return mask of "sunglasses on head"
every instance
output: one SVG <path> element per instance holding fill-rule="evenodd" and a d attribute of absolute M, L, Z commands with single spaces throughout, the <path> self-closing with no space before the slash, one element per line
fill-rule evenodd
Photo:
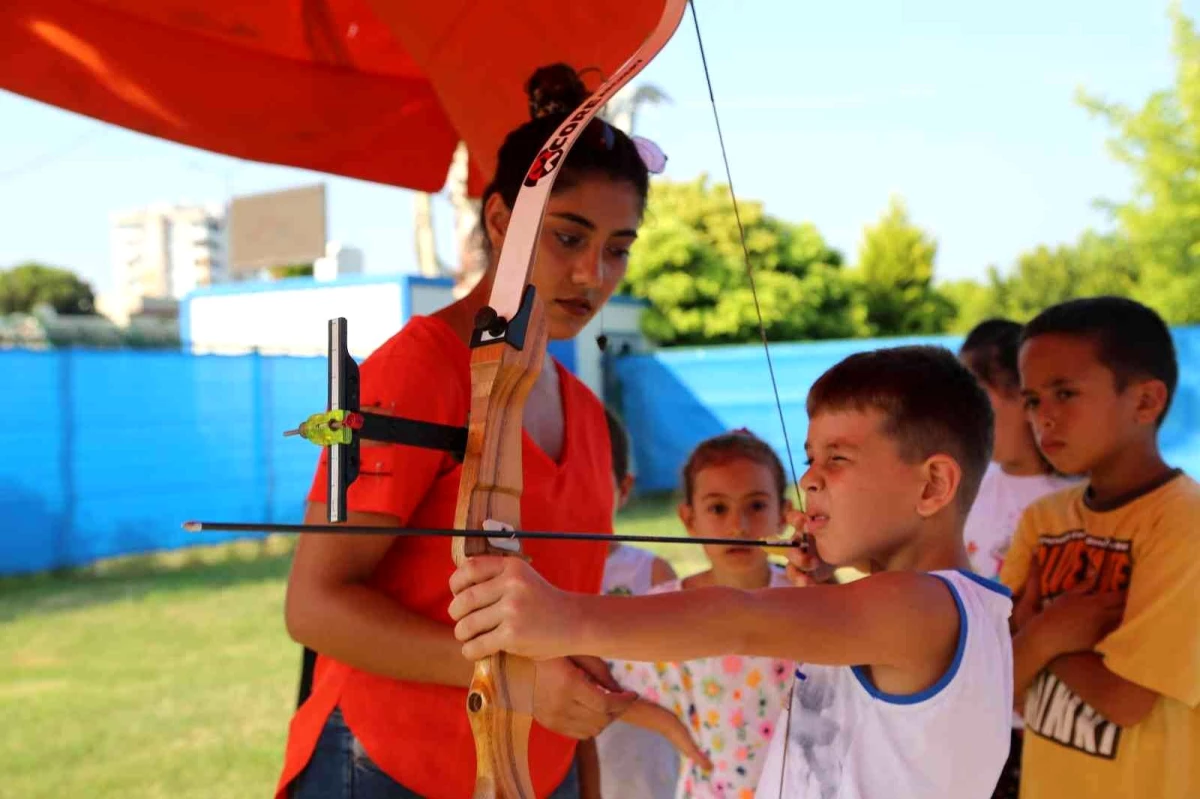
<path fill-rule="evenodd" d="M 643 163 L 651 174 L 660 174 L 664 171 L 667 160 L 667 156 L 657 144 L 646 138 L 635 135 L 630 137 Z M 594 145 L 611 151 L 615 145 L 615 130 L 609 123 L 595 117 L 589 124 L 589 129 L 586 134 Z"/>

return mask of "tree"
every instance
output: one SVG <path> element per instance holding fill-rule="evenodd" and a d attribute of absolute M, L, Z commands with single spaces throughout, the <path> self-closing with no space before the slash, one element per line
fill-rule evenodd
<path fill-rule="evenodd" d="M 1139 272 L 1128 243 L 1116 234 L 1101 234 L 1090 230 L 1084 232 L 1076 242 L 1054 246 L 1042 245 L 1021 254 L 1008 274 L 1003 274 L 994 266 L 988 266 L 986 282 L 960 281 L 942 286 L 942 291 L 957 308 L 957 314 L 949 328 L 956 332 L 966 332 L 984 318 L 1002 316 L 1023 323 L 1047 307 L 1075 298 L 1102 295 L 1133 296 L 1139 279 Z"/>
<path fill-rule="evenodd" d="M 662 345 L 685 345 L 744 342 L 759 339 L 759 320 L 736 219 L 726 185 L 709 186 L 707 175 L 688 182 L 654 181 L 645 219 L 621 289 L 651 302 L 641 321 L 645 336 Z M 812 224 L 790 224 L 764 214 L 761 203 L 740 200 L 739 204 L 759 307 L 768 338 L 772 341 L 851 337 L 865 333 L 862 312 L 856 312 L 854 286 L 841 269 L 842 256 L 827 245 Z"/>
<path fill-rule="evenodd" d="M 26 262 L 8 270 L 0 271 L 0 314 L 19 313 L 29 313 L 38 305 L 44 303 L 50 305 L 58 314 L 94 314 L 95 297 L 91 286 L 69 270 L 33 262 Z"/>
<path fill-rule="evenodd" d="M 955 317 L 947 324 L 947 331 L 954 333 L 966 333 L 984 319 L 1005 315 L 997 298 L 996 284 L 1000 282 L 1000 276 L 993 265 L 987 269 L 988 279 L 984 284 L 968 279 L 959 280 L 940 284 L 939 289 L 956 309 Z"/>
<path fill-rule="evenodd" d="M 1177 1 L 1171 4 L 1169 12 L 1173 29 L 1172 49 L 1177 68 L 1173 87 L 1153 93 L 1138 111 L 1080 91 L 1079 100 L 1092 114 L 1106 121 L 1115 130 L 1108 147 L 1113 156 L 1134 173 L 1134 197 L 1124 203 L 1102 203 L 1112 212 L 1121 235 L 1128 241 L 1130 257 L 1138 264 L 1140 275 L 1130 290 L 1133 297 L 1155 308 L 1170 323 L 1179 324 L 1200 321 L 1200 40 L 1193 22 L 1183 13 Z"/>
<path fill-rule="evenodd" d="M 271 267 L 267 270 L 271 277 L 276 280 L 301 277 L 312 277 L 314 273 L 314 263 L 297 263 Z"/>
<path fill-rule="evenodd" d="M 1014 269 L 1006 278 L 994 282 L 997 303 L 1008 316 L 1018 321 L 1026 321 L 1047 307 L 1074 298 L 1109 294 L 1130 297 L 1138 276 L 1128 244 L 1119 237 L 1111 234 L 1103 235 L 1087 230 L 1076 243 L 1054 247 L 1040 246 L 1019 256 Z"/>
<path fill-rule="evenodd" d="M 643 107 L 670 103 L 671 99 L 661 88 L 653 84 L 641 83 L 636 85 L 631 83 L 619 90 L 598 114 L 608 122 L 630 135 L 634 135 L 638 115 Z"/>
<path fill-rule="evenodd" d="M 866 305 L 866 319 L 872 334 L 877 336 L 943 333 L 955 313 L 955 307 L 933 284 L 937 244 L 931 237 L 912 222 L 902 199 L 893 195 L 886 211 L 875 225 L 866 227 L 854 275 L 861 281 Z"/>

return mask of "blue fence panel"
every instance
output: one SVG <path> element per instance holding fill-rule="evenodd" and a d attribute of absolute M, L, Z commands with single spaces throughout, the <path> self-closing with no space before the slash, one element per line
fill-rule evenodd
<path fill-rule="evenodd" d="M 0 575 L 88 564 L 105 557 L 165 550 L 227 540 L 243 534 L 186 533 L 180 525 L 190 519 L 298 523 L 319 451 L 300 438 L 282 438 L 283 432 L 326 404 L 326 364 L 323 358 L 196 356 L 177 352 L 61 350 L 46 352 L 0 351 L 0 373 L 17 390 L 0 393 L 0 413 L 14 422 L 6 434 L 10 456 L 0 463 Z"/>
<path fill-rule="evenodd" d="M 0 350 L 0 370 L 6 391 L 0 392 L 0 412 L 7 421 L 3 440 L 8 446 L 0 471 L 0 574 L 26 573 L 88 564 L 103 558 L 166 550 L 256 535 L 184 532 L 182 523 L 189 520 L 295 523 L 301 521 L 320 450 L 298 437 L 281 436 L 327 403 L 327 365 L 324 357 L 194 355 L 167 351 L 102 351 L 65 349 L 49 351 Z M 569 369 L 574 367 L 573 349 L 567 341 L 554 349 Z"/>
<path fill-rule="evenodd" d="M 68 464 L 72 427 L 66 423 L 65 399 L 71 396 L 66 384 L 70 377 L 70 357 L 54 352 L 13 351 L 0 354 L 0 418 L 4 419 L 1 435 L 6 445 L 0 469 L 0 572 L 37 570 L 62 561 L 68 544 L 68 511 L 72 503 Z"/>
<path fill-rule="evenodd" d="M 1200 326 L 1172 329 L 1179 368 L 1179 381 L 1171 407 L 1161 430 L 1159 440 L 1164 457 L 1169 464 L 1182 468 L 1194 477 L 1200 478 Z"/>
<path fill-rule="evenodd" d="M 238 534 L 185 534 L 180 524 L 188 519 L 299 522 L 319 451 L 301 439 L 281 435 L 326 403 L 326 359 L 273 356 L 196 356 L 174 352 L 57 350 L 44 352 L 0 350 L 0 418 L 4 419 L 5 456 L 0 464 L 0 575 L 87 564 L 101 558 L 228 540 Z M 748 346 L 675 350 L 611 360 L 622 412 L 630 431 L 640 491 L 673 490 L 686 455 L 702 439 L 733 427 L 748 426 L 786 456 L 785 447 L 762 347 Z M 799 469 L 806 427 L 804 400 L 811 383 L 832 364 L 858 350 L 918 341 L 958 348 L 958 337 L 773 345 L 771 353 L 794 458 Z M 1200 476 L 1200 326 L 1174 330 L 1180 366 L 1180 385 L 1160 437 L 1167 461 Z"/>
<path fill-rule="evenodd" d="M 761 344 L 672 350 L 616 358 L 613 363 L 619 395 L 617 400 L 630 434 L 639 491 L 661 491 L 677 489 L 683 463 L 696 444 L 708 437 L 736 427 L 746 427 L 772 445 L 789 468 L 784 435 L 770 382 L 766 357 Z M 803 471 L 803 444 L 807 428 L 805 400 L 810 387 L 823 372 L 848 355 L 870 349 L 916 343 L 942 345 L 956 352 L 962 337 L 932 336 L 867 340 L 850 340 L 772 345 L 770 351 L 795 469 Z M 1181 377 L 1176 396 L 1159 438 L 1167 461 L 1200 477 L 1200 326 L 1173 329 Z"/>
<path fill-rule="evenodd" d="M 284 438 L 281 431 L 294 428 L 311 414 L 325 407 L 327 400 L 327 364 L 325 358 L 271 357 L 263 359 L 267 377 L 264 401 L 264 427 L 266 434 L 263 440 L 266 475 L 262 514 L 265 521 L 276 523 L 299 523 L 303 517 L 305 502 L 321 450 L 297 436 Z"/>

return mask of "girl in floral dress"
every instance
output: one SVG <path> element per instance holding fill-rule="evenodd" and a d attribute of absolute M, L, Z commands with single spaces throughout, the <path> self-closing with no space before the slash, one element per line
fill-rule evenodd
<path fill-rule="evenodd" d="M 622 686 L 674 712 L 690 729 L 711 762 L 711 766 L 690 758 L 683 759 L 675 794 L 678 799 L 739 799 L 752 797 L 778 717 L 789 701 L 794 663 L 767 658 L 729 656 L 674 663 L 612 662 L 613 675 Z M 785 498 L 786 476 L 778 457 L 767 444 L 744 429 L 705 440 L 691 454 L 683 470 L 684 499 L 677 511 L 690 536 L 752 539 L 774 538 L 782 533 L 792 504 Z M 692 576 L 654 586 L 649 594 L 718 585 L 749 589 L 791 585 L 783 570 L 768 561 L 766 550 L 755 546 L 703 545 L 712 568 Z"/>

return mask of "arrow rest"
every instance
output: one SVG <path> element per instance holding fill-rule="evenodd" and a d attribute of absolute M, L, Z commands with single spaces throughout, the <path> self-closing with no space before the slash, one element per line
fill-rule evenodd
<path fill-rule="evenodd" d="M 470 343 L 470 348 L 501 342 L 507 343 L 518 350 L 523 350 L 525 346 L 537 291 L 532 284 L 525 286 L 517 312 L 511 320 L 507 320 L 489 305 L 480 308 L 474 319 L 474 329 Z"/>

